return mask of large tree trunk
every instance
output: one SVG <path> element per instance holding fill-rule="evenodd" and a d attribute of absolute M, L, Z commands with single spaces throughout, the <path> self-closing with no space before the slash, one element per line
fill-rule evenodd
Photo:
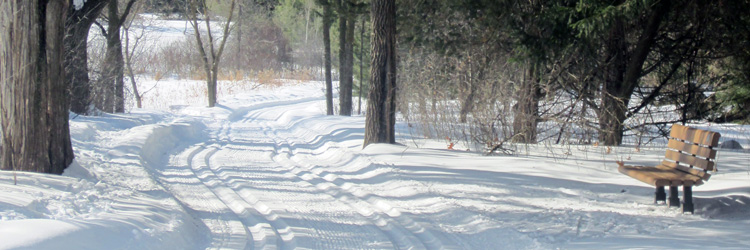
<path fill-rule="evenodd" d="M 73 153 L 69 134 L 67 89 L 63 67 L 63 44 L 65 17 L 68 5 L 67 0 L 23 1 L 1 0 L 0 17 L 0 63 L 2 70 L 0 70 L 0 110 L 3 146 L 0 155 L 1 169 L 61 174 L 73 160 Z"/>
<path fill-rule="evenodd" d="M 525 82 L 524 80 L 516 95 L 517 99 L 514 108 L 513 131 L 514 136 L 512 141 L 516 143 L 536 143 L 537 137 L 537 125 L 539 118 L 538 109 L 539 111 L 539 100 L 541 97 L 541 88 L 539 84 L 538 69 L 538 65 L 532 63 L 529 66 Z"/>
<path fill-rule="evenodd" d="M 606 65 L 600 110 L 598 111 L 600 128 L 599 141 L 605 145 L 618 145 L 622 144 L 624 125 L 630 100 L 633 93 L 639 82 L 644 64 L 648 55 L 651 51 L 660 25 L 663 19 L 668 14 L 672 3 L 668 0 L 657 1 L 646 25 L 641 32 L 639 39 L 632 53 L 628 53 L 628 45 L 625 39 L 625 26 L 622 19 L 617 19 L 611 28 L 609 36 L 605 45 L 606 57 L 605 61 Z"/>
<path fill-rule="evenodd" d="M 330 29 L 332 21 L 332 16 L 331 3 L 328 1 L 322 1 L 324 9 L 323 20 L 323 31 L 325 67 L 326 95 L 326 115 L 333 115 L 333 96 L 332 92 L 331 59 L 331 52 Z"/>
<path fill-rule="evenodd" d="M 65 64 L 66 76 L 70 89 L 70 105 L 71 111 L 80 114 L 87 114 L 91 101 L 91 85 L 89 77 L 87 45 L 89 31 L 92 25 L 107 4 L 107 0 L 88 0 L 82 8 L 77 10 L 71 5 L 68 9 L 68 15 L 66 19 L 65 26 L 66 34 L 64 40 L 65 52 Z"/>
<path fill-rule="evenodd" d="M 342 67 L 342 75 L 340 91 L 340 107 L 341 109 L 340 114 L 346 116 L 352 116 L 353 104 L 352 96 L 353 90 L 353 65 L 354 61 L 353 56 L 354 34 L 355 28 L 355 17 L 351 5 L 347 3 L 346 6 L 346 27 L 344 59 L 345 63 Z"/>
<path fill-rule="evenodd" d="M 349 55 L 351 44 L 348 39 L 351 23 L 349 23 L 349 14 L 350 16 L 348 5 L 346 1 L 338 0 L 339 16 L 339 115 L 350 116 L 351 114 L 351 71 L 350 73 L 351 64 L 349 60 Z"/>
<path fill-rule="evenodd" d="M 396 64 L 396 11 L 395 0 L 373 0 L 371 4 L 371 18 L 373 26 L 372 49 L 372 58 L 370 80 L 371 85 L 368 97 L 364 146 L 374 143 L 395 143 L 395 132 Z"/>
<path fill-rule="evenodd" d="M 599 141 L 605 145 L 620 145 L 622 141 L 623 125 L 630 95 L 623 92 L 623 81 L 628 59 L 627 46 L 625 39 L 625 28 L 622 20 L 617 19 L 610 30 L 605 48 L 606 57 L 604 62 L 606 66 L 603 72 L 604 84 L 602 88 L 600 109 L 598 113 L 600 130 L 599 135 Z"/>

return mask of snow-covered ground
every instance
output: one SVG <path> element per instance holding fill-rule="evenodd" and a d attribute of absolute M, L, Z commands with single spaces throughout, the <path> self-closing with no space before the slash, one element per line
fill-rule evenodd
<path fill-rule="evenodd" d="M 136 109 L 127 114 L 71 118 L 71 129 L 77 161 L 62 176 L 0 171 L 0 249 L 444 249 L 749 249 L 750 241 L 750 154 L 738 151 L 720 151 L 718 158 L 719 171 L 705 184 L 695 188 L 696 215 L 683 214 L 677 209 L 653 204 L 653 188 L 616 172 L 615 159 L 635 164 L 657 164 L 664 149 L 619 147 L 607 153 L 605 147 L 533 145 L 516 156 L 484 156 L 461 150 L 447 150 L 445 143 L 412 138 L 408 133 L 398 135 L 402 145 L 373 145 L 362 150 L 364 117 L 325 116 L 322 82 L 290 83 L 278 88 L 221 92 L 217 108 L 206 108 L 202 97 L 182 98 L 178 91 L 198 87 L 200 82 L 185 82 L 178 85 L 161 82 L 159 99 L 145 104 L 159 109 Z"/>

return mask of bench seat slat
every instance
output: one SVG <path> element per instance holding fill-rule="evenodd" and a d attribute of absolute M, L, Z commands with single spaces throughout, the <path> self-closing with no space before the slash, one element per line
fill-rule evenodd
<path fill-rule="evenodd" d="M 633 178 L 654 186 L 679 186 L 683 185 L 692 186 L 697 186 L 703 184 L 702 178 L 674 169 L 668 169 L 644 166 L 631 166 L 623 165 L 618 168 L 618 171 Z"/>
<path fill-rule="evenodd" d="M 680 165 L 675 162 L 668 161 L 664 159 L 660 165 L 656 167 L 661 168 L 670 168 L 679 170 L 700 177 L 703 181 L 708 181 L 711 175 L 701 169 L 693 168 L 688 167 Z"/>

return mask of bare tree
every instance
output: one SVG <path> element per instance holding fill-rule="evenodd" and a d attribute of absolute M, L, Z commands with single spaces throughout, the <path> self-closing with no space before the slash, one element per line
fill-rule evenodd
<path fill-rule="evenodd" d="M 103 97 L 104 99 L 100 108 L 107 112 L 124 112 L 124 61 L 122 48 L 121 29 L 137 0 L 127 0 L 125 10 L 120 14 L 118 0 L 110 0 L 108 7 L 107 18 L 107 28 L 105 33 L 103 27 L 102 30 L 107 40 L 106 44 L 107 46 L 103 74 L 100 81 Z"/>
<path fill-rule="evenodd" d="M 80 114 L 87 114 L 91 103 L 91 85 L 89 76 L 88 59 L 88 40 L 89 30 L 108 2 L 110 0 L 87 0 L 85 4 L 77 8 L 71 5 L 68 10 L 65 26 L 65 30 L 66 34 L 64 40 L 65 52 L 65 63 L 66 79 L 69 85 L 71 94 L 71 111 Z"/>
<path fill-rule="evenodd" d="M 0 165 L 2 170 L 14 170 L 61 174 L 73 160 L 73 156 L 68 123 L 68 108 L 67 89 L 63 67 L 63 38 L 65 34 L 65 17 L 70 3 L 66 0 L 29 1 L 1 0 L 0 5 L 0 35 L 0 76 L 0 111 L 2 134 L 2 152 L 0 152 Z"/>
<path fill-rule="evenodd" d="M 395 0 L 373 0 L 371 10 L 371 18 L 373 26 L 372 49 L 372 60 L 370 78 L 371 85 L 368 97 L 364 146 L 374 143 L 395 143 L 396 71 L 396 7 Z"/>
<path fill-rule="evenodd" d="M 226 42 L 230 34 L 233 16 L 236 5 L 236 1 L 232 0 L 228 17 L 223 27 L 223 34 L 217 51 L 216 46 L 216 42 L 211 29 L 211 16 L 208 12 L 208 7 L 205 0 L 189 0 L 187 15 L 190 22 L 194 30 L 198 49 L 206 75 L 208 94 L 208 107 L 214 107 L 217 101 L 217 82 L 220 60 L 224 50 Z M 199 17 L 198 18 L 199 11 L 204 11 L 203 16 L 204 20 L 202 21 L 205 25 L 207 31 L 206 34 L 207 38 L 204 40 L 201 35 Z"/>
<path fill-rule="evenodd" d="M 130 80 L 134 98 L 135 98 L 137 108 L 142 108 L 142 98 L 145 93 L 138 90 L 135 74 L 133 67 L 134 61 L 145 53 L 144 44 L 142 43 L 146 42 L 146 29 L 140 29 L 140 31 L 134 31 L 132 28 L 137 19 L 140 24 L 145 24 L 143 19 L 137 18 L 131 15 L 127 22 L 122 25 L 122 33 L 124 40 L 124 65 L 127 76 Z M 137 8 L 143 8 L 142 3 Z"/>

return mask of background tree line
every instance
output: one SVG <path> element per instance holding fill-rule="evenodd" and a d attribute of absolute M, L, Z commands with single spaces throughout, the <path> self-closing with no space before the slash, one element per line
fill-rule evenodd
<path fill-rule="evenodd" d="M 667 123 L 705 120 L 719 122 L 748 122 L 747 90 L 750 86 L 747 76 L 747 55 L 749 15 L 740 10 L 750 7 L 750 1 L 693 1 L 685 0 L 607 1 L 587 0 L 583 1 L 421 0 L 402 0 L 401 5 L 414 7 L 399 9 L 400 37 L 402 107 L 409 104 L 417 108 L 401 109 L 409 120 L 423 124 L 422 131 L 434 137 L 464 138 L 470 143 L 491 150 L 502 148 L 502 142 L 600 143 L 606 145 L 621 145 L 625 135 L 642 135 L 649 131 L 664 131 Z M 628 143 L 639 144 L 646 142 L 638 140 Z"/>
<path fill-rule="evenodd" d="M 136 75 L 148 74 L 156 80 L 162 75 L 182 71 L 183 65 L 175 66 L 170 64 L 186 64 L 191 78 L 206 80 L 208 107 L 217 104 L 217 80 L 222 77 L 248 78 L 255 74 L 257 79 L 266 72 L 268 79 L 282 78 L 279 72 L 306 72 L 312 79 L 318 71 L 328 76 L 328 86 L 332 86 L 331 69 L 322 70 L 325 61 L 332 61 L 330 51 L 324 49 L 321 29 L 338 21 L 340 29 L 328 30 L 325 35 L 329 37 L 326 47 L 331 48 L 330 35 L 338 36 L 337 51 L 341 98 L 338 113 L 350 116 L 352 112 L 353 77 L 356 67 L 363 79 L 364 32 L 368 5 L 358 1 L 340 1 L 333 3 L 310 0 L 171 0 L 167 1 L 145 0 L 89 0 L 75 3 L 71 0 L 43 1 L 23 1 L 3 0 L 2 5 L 3 62 L 2 117 L 2 169 L 61 173 L 73 160 L 68 125 L 68 111 L 85 115 L 107 112 L 125 112 L 125 103 L 133 98 L 139 108 L 144 91 L 139 93 Z M 166 20 L 187 20 L 191 28 L 194 40 L 165 48 L 134 48 L 143 45 L 143 33 L 150 25 L 142 12 Z M 99 44 L 90 37 L 91 32 L 100 34 L 104 41 Z M 359 68 L 354 66 L 354 48 L 359 48 Z M 145 72 L 151 66 L 165 72 Z M 158 65 L 144 61 L 165 60 Z M 357 39 L 354 35 L 358 24 L 360 35 Z M 328 60 L 323 58 L 324 50 L 328 52 Z M 323 19 L 327 20 L 326 25 L 321 25 Z M 131 88 L 124 87 L 130 81 Z"/>
<path fill-rule="evenodd" d="M 133 98 L 139 107 L 144 93 L 138 90 L 136 74 L 156 78 L 178 72 L 206 81 L 209 106 L 217 104 L 216 81 L 228 78 L 280 78 L 288 71 L 326 81 L 326 114 L 353 115 L 355 101 L 367 92 L 368 142 L 394 142 L 395 112 L 399 111 L 411 126 L 430 138 L 457 138 L 488 151 L 503 150 L 505 143 L 600 143 L 605 145 L 642 144 L 650 140 L 640 135 L 665 131 L 667 123 L 705 120 L 715 122 L 750 122 L 750 30 L 749 0 L 574 0 L 567 1 L 445 0 L 171 0 L 88 0 L 80 7 L 67 0 L 45 1 L 23 1 L 3 0 L 2 24 L 4 61 L 2 76 L 3 170 L 23 165 L 17 156 L 33 145 L 24 140 L 43 141 L 22 134 L 44 129 L 48 143 L 35 145 L 55 154 L 37 165 L 59 173 L 73 158 L 67 131 L 67 110 L 83 115 L 99 112 L 125 112 L 125 103 Z M 167 20 L 188 20 L 192 39 L 145 56 L 135 50 L 141 38 L 132 27 L 149 27 L 143 12 Z M 106 41 L 97 50 L 89 43 L 91 30 L 98 31 Z M 20 51 L 19 35 L 40 46 Z M 19 20 L 30 17 L 47 22 L 26 28 Z M 43 81 L 24 85 L 19 74 Z M 15 110 L 19 100 L 33 105 Z M 339 99 L 333 100 L 334 88 L 338 88 Z M 160 64 L 146 64 L 146 61 L 160 59 Z M 44 121 L 30 118 L 46 114 Z M 628 135 L 637 141 L 623 142 Z M 376 124 L 382 128 L 369 131 Z M 54 63 L 59 58 L 62 68 Z"/>

